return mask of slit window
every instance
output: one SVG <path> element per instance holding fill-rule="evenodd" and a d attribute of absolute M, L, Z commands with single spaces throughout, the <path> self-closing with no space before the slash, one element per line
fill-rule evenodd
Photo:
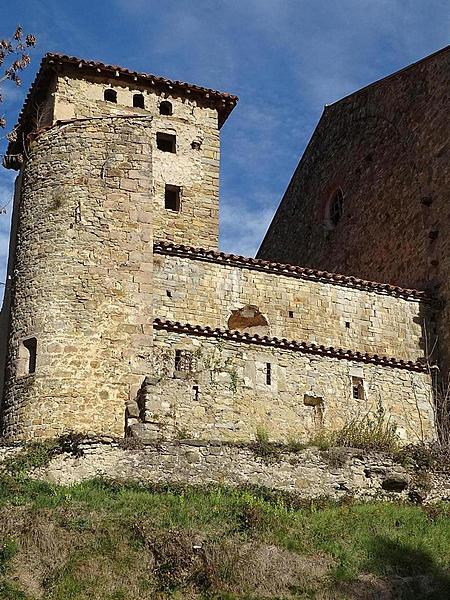
<path fill-rule="evenodd" d="M 109 102 L 116 103 L 117 103 L 117 93 L 115 90 L 111 89 L 106 89 L 104 92 L 104 100 Z"/>
<path fill-rule="evenodd" d="M 266 383 L 267 385 L 271 385 L 272 381 L 272 372 L 271 363 L 266 363 L 266 371 L 265 369 Z"/>
<path fill-rule="evenodd" d="M 334 228 L 336 227 L 342 218 L 344 209 L 344 198 L 342 190 L 339 188 L 333 195 L 330 200 L 328 208 L 328 217 L 329 227 Z"/>
<path fill-rule="evenodd" d="M 157 148 L 163 152 L 176 153 L 176 136 L 174 135 L 159 132 L 156 134 L 157 144 Z"/>
<path fill-rule="evenodd" d="M 21 345 L 19 349 L 19 366 L 18 371 L 21 376 L 33 374 L 36 372 L 37 358 L 37 340 L 35 337 L 31 337 L 22 341 Z"/>
<path fill-rule="evenodd" d="M 364 398 L 364 390 L 363 379 L 359 377 L 352 377 L 352 395 L 353 399 L 363 400 Z"/>
<path fill-rule="evenodd" d="M 133 107 L 135 107 L 144 109 L 145 107 L 144 98 L 143 94 L 139 93 L 137 93 L 133 95 Z"/>
<path fill-rule="evenodd" d="M 181 195 L 181 191 L 180 187 L 171 185 L 165 185 L 165 208 L 172 211 L 179 212 L 181 203 L 180 200 Z"/>
<path fill-rule="evenodd" d="M 173 114 L 173 110 L 171 102 L 167 101 L 162 101 L 159 106 L 159 111 L 161 115 L 169 116 Z"/>

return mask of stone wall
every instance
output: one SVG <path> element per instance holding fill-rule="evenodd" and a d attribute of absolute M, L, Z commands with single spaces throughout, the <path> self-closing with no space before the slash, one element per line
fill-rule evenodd
<path fill-rule="evenodd" d="M 54 457 L 47 467 L 38 470 L 32 476 L 60 484 L 69 484 L 100 477 L 145 483 L 253 485 L 291 492 L 304 499 L 325 498 L 340 500 L 348 496 L 365 500 L 376 499 L 401 499 L 428 502 L 450 500 L 450 478 L 446 475 L 432 472 L 419 474 L 413 470 L 407 470 L 382 453 L 369 453 L 359 450 L 338 448 L 326 451 L 310 448 L 297 453 L 282 452 L 277 456 L 263 458 L 252 447 L 185 440 L 172 443 L 165 442 L 157 445 L 147 445 L 141 449 L 126 449 L 118 443 L 87 440 L 78 446 L 82 456 L 76 457 L 66 452 Z M 0 469 L 2 458 L 18 452 L 17 448 L 0 448 Z"/>
<path fill-rule="evenodd" d="M 386 418 L 397 424 L 402 441 L 416 442 L 430 439 L 434 437 L 431 382 L 428 373 L 329 356 L 321 356 L 303 351 L 287 350 L 260 344 L 229 340 L 218 335 L 209 337 L 198 334 L 187 334 L 160 328 L 155 325 L 153 350 L 154 368 L 139 399 L 140 422 L 133 420 L 131 433 L 143 439 L 175 439 L 180 437 L 249 441 L 254 440 L 258 430 L 263 430 L 275 441 L 307 441 L 323 430 L 338 429 L 353 418 L 362 418 L 383 408 Z M 354 392 L 355 385 L 361 385 L 357 399 Z"/>
<path fill-rule="evenodd" d="M 166 93 L 162 94 L 151 88 L 136 84 L 132 86 L 119 80 L 99 77 L 86 79 L 75 73 L 58 77 L 55 95 L 55 120 L 74 119 L 118 114 L 148 116 L 153 116 L 152 147 L 152 185 L 147 194 L 152 197 L 154 210 L 153 225 L 156 239 L 163 239 L 211 248 L 218 248 L 218 214 L 220 141 L 217 110 L 198 104 L 197 100 Z M 181 187 L 181 206 L 179 212 L 164 209 L 165 184 Z M 176 153 L 164 152 L 156 148 L 156 132 L 176 135 Z M 159 104 L 165 100 L 172 104 L 173 115 L 159 115 Z M 117 103 L 106 102 L 103 98 L 105 89 L 114 89 L 117 93 Z M 133 107 L 133 96 L 136 92 L 144 96 L 144 109 Z"/>
<path fill-rule="evenodd" d="M 204 254 L 192 252 L 189 258 L 157 252 L 154 258 L 154 292 L 155 316 L 164 319 L 227 329 L 229 319 L 233 312 L 247 305 L 255 305 L 268 320 L 268 335 L 394 357 L 406 360 L 415 360 L 424 356 L 423 339 L 423 327 L 427 318 L 428 304 L 413 298 L 403 298 L 380 291 L 370 291 L 334 283 L 272 273 L 262 269 L 221 264 L 217 261 L 206 261 Z"/>
<path fill-rule="evenodd" d="M 4 434 L 18 437 L 51 436 L 70 430 L 123 434 L 125 401 L 135 394 L 148 370 L 152 331 L 152 297 L 150 284 L 152 268 L 152 211 L 148 192 L 152 184 L 151 139 L 151 121 L 147 116 L 146 117 L 109 118 L 91 121 L 84 120 L 57 126 L 40 135 L 32 145 L 24 167 L 21 198 L 14 208 L 18 221 L 15 261 L 11 268 L 11 324 L 3 414 Z M 30 371 L 25 341 L 34 337 L 37 343 L 35 372 Z"/>
<path fill-rule="evenodd" d="M 294 174 L 258 253 L 259 258 L 304 265 L 419 289 L 437 289 L 446 302 L 437 324 L 431 324 L 429 334 L 437 333 L 440 341 L 441 364 L 450 365 L 450 302 L 450 257 L 449 250 L 450 214 L 448 210 L 450 199 L 448 92 L 450 64 L 450 51 L 448 47 L 426 59 L 326 107 L 312 138 Z M 328 221 L 327 212 L 331 197 L 338 188 L 342 189 L 344 200 L 342 220 L 333 228 Z"/>

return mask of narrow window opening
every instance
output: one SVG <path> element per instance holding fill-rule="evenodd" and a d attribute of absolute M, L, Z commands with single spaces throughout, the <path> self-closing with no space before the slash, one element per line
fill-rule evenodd
<path fill-rule="evenodd" d="M 332 229 L 336 227 L 340 221 L 343 215 L 344 205 L 344 198 L 342 190 L 339 187 L 334 193 L 329 202 L 328 207 L 327 215 L 328 227 Z"/>
<path fill-rule="evenodd" d="M 180 212 L 180 191 L 181 191 L 179 187 L 170 185 L 165 185 L 165 208 L 176 212 Z"/>
<path fill-rule="evenodd" d="M 348 328 L 350 328 L 350 322 L 346 321 L 345 323 L 345 327 Z"/>
<path fill-rule="evenodd" d="M 116 103 L 117 103 L 117 93 L 115 90 L 111 89 L 106 89 L 104 92 L 104 100 L 109 102 Z"/>
<path fill-rule="evenodd" d="M 159 106 L 159 111 L 161 115 L 164 115 L 169 116 L 173 114 L 173 110 L 171 102 L 167 101 L 162 101 Z"/>
<path fill-rule="evenodd" d="M 271 363 L 266 363 L 266 372 L 265 370 L 266 376 L 266 383 L 267 385 L 271 385 L 272 379 L 272 374 Z"/>
<path fill-rule="evenodd" d="M 293 311 L 290 310 L 288 314 L 289 314 L 289 318 L 293 318 L 294 316 L 294 315 Z"/>
<path fill-rule="evenodd" d="M 135 107 L 144 109 L 145 107 L 144 98 L 143 94 L 139 93 L 137 93 L 133 95 L 133 107 Z"/>
<path fill-rule="evenodd" d="M 34 374 L 36 372 L 37 356 L 37 339 L 33 337 L 22 341 L 21 347 L 19 349 L 19 374 L 24 375 Z"/>
<path fill-rule="evenodd" d="M 170 290 L 166 290 L 166 293 L 167 297 L 172 298 L 172 292 Z"/>
<path fill-rule="evenodd" d="M 199 399 L 199 387 L 198 385 L 194 385 L 192 389 L 193 391 L 193 399 L 196 401 L 200 400 Z"/>
<path fill-rule="evenodd" d="M 352 396 L 354 399 L 363 400 L 364 398 L 364 390 L 363 379 L 359 377 L 352 377 Z"/>
<path fill-rule="evenodd" d="M 163 152 L 176 153 L 176 136 L 164 133 L 158 132 L 156 133 L 157 140 L 157 148 Z"/>

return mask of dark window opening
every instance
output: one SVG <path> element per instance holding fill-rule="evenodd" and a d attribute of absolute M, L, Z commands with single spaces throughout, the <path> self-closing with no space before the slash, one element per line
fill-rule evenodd
<path fill-rule="evenodd" d="M 360 400 L 364 399 L 364 389 L 363 382 L 362 378 L 358 377 L 352 377 L 352 398 Z"/>
<path fill-rule="evenodd" d="M 166 293 L 167 297 L 172 298 L 172 292 L 170 290 L 166 290 Z"/>
<path fill-rule="evenodd" d="M 350 328 L 350 322 L 346 321 L 345 323 L 345 327 L 348 328 Z"/>
<path fill-rule="evenodd" d="M 199 399 L 199 387 L 198 385 L 194 385 L 192 389 L 193 389 L 193 396 L 195 401 L 198 401 Z"/>
<path fill-rule="evenodd" d="M 22 354 L 24 361 L 22 372 L 24 375 L 33 374 L 36 372 L 37 356 L 37 339 L 34 337 L 22 341 L 24 351 Z"/>
<path fill-rule="evenodd" d="M 266 378 L 266 383 L 267 385 L 271 385 L 272 378 L 272 374 L 271 363 L 266 363 L 266 372 L 265 370 Z"/>
<path fill-rule="evenodd" d="M 175 371 L 182 372 L 190 372 L 195 371 L 196 367 L 196 361 L 193 352 L 186 350 L 179 350 L 181 349 L 175 351 Z"/>
<path fill-rule="evenodd" d="M 108 89 L 104 91 L 104 100 L 109 102 L 116 103 L 117 103 L 117 93 L 115 90 L 111 89 Z"/>
<path fill-rule="evenodd" d="M 133 107 L 135 107 L 144 109 L 145 107 L 144 98 L 143 94 L 139 93 L 137 93 L 133 95 Z"/>
<path fill-rule="evenodd" d="M 343 215 L 343 211 L 344 199 L 342 190 L 338 189 L 334 194 L 331 199 L 329 207 L 329 221 L 331 226 L 336 227 Z"/>
<path fill-rule="evenodd" d="M 178 212 L 180 211 L 180 188 L 176 186 L 166 185 L 165 188 L 165 207 L 166 209 Z"/>
<path fill-rule="evenodd" d="M 294 316 L 294 315 L 293 311 L 289 311 L 289 318 L 293 318 Z"/>
<path fill-rule="evenodd" d="M 169 116 L 173 114 L 173 111 L 171 102 L 167 101 L 162 101 L 159 106 L 159 111 L 161 115 L 164 115 Z"/>
<path fill-rule="evenodd" d="M 177 136 L 158 132 L 156 135 L 157 139 L 157 148 L 164 152 L 176 153 L 176 137 Z"/>

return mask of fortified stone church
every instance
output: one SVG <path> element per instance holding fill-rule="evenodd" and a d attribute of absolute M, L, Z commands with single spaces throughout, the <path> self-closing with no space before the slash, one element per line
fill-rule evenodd
<path fill-rule="evenodd" d="M 4 165 L 17 170 L 7 283 L 0 323 L 2 390 L 1 420 L 3 436 L 16 440 L 54 436 L 70 431 L 168 440 L 186 437 L 210 440 L 251 441 L 258 430 L 266 430 L 273 441 L 306 440 L 322 428 L 337 428 L 353 417 L 384 411 L 396 424 L 403 441 L 427 440 L 434 436 L 433 372 L 445 373 L 450 357 L 450 205 L 448 108 L 450 46 L 325 108 L 255 260 L 218 251 L 219 149 L 221 130 L 238 100 L 232 95 L 92 61 L 56 54 L 46 54 L 19 118 L 17 141 L 10 143 Z"/>

